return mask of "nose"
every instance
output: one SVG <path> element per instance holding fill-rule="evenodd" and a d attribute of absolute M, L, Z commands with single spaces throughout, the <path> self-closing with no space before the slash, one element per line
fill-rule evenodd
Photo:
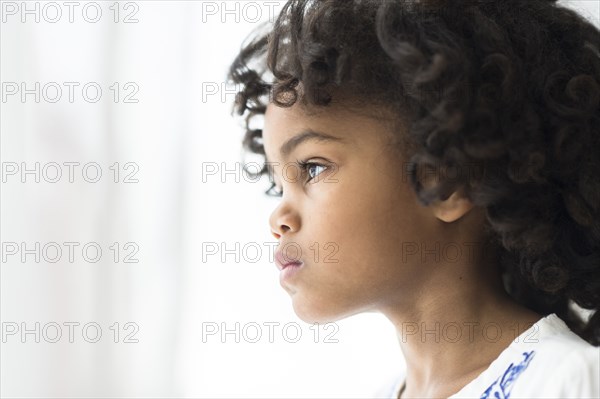
<path fill-rule="evenodd" d="M 294 232 L 298 231 L 300 224 L 298 215 L 288 207 L 281 203 L 273 212 L 269 218 L 269 222 L 272 234 L 278 241 L 283 234 L 290 232 Z"/>

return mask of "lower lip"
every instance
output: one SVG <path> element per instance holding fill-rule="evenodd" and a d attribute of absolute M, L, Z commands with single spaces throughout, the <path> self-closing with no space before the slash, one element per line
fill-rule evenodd
<path fill-rule="evenodd" d="M 290 279 L 295 275 L 296 275 L 303 265 L 303 263 L 300 263 L 296 264 L 290 264 L 280 271 L 280 282 L 282 282 Z"/>

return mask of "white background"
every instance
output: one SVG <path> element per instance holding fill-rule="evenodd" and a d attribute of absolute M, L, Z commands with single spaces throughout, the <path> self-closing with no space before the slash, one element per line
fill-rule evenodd
<path fill-rule="evenodd" d="M 5 175 L 1 193 L 1 318 L 4 334 L 1 346 L 1 396 L 14 397 L 366 397 L 404 364 L 391 323 L 378 314 L 362 314 L 337 323 L 330 343 L 325 337 L 334 330 L 321 328 L 315 340 L 315 329 L 295 317 L 287 293 L 278 285 L 278 273 L 270 258 L 273 240 L 267 218 L 277 202 L 262 195 L 269 181 L 249 182 L 240 174 L 242 123 L 230 116 L 234 87 L 224 85 L 227 69 L 247 35 L 261 22 L 271 20 L 284 2 L 135 1 L 131 2 L 97 1 L 102 14 L 96 24 L 83 19 L 83 7 L 90 2 L 79 2 L 69 23 L 69 7 L 57 1 L 62 17 L 53 24 L 57 9 L 46 2 L 3 2 L 0 50 L 1 83 L 26 83 L 28 89 L 54 82 L 62 87 L 62 99 L 52 104 L 42 95 L 38 104 L 34 94 L 8 96 L 3 86 L 1 109 L 1 160 L 4 168 L 40 165 L 40 183 L 36 183 L 34 174 Z M 56 242 L 64 251 L 56 263 L 6 253 L 7 242 L 33 249 L 37 241 L 42 246 Z M 600 20 L 599 4 L 596 0 L 570 2 L 596 23 Z M 95 104 L 82 98 L 82 85 L 95 81 L 104 91 Z M 82 178 L 82 165 L 96 162 L 103 173 L 99 181 L 91 184 Z M 96 242 L 104 251 L 96 264 L 82 258 L 82 245 Z M 103 332 L 97 343 L 86 342 L 81 330 L 86 323 L 97 323 Z M 137 85 L 136 103 L 123 103 L 127 82 Z M 128 241 L 137 245 L 136 263 L 124 263 Z M 65 162 L 80 162 L 71 184 Z M 77 242 L 74 261 L 70 263 L 65 242 Z M 127 163 L 138 166 L 133 184 L 122 181 L 132 168 Z M 57 173 L 52 163 L 61 164 L 62 178 L 56 183 L 47 182 Z M 78 82 L 71 104 L 65 82 Z M 110 86 L 119 83 L 121 97 L 115 104 Z M 293 343 L 296 329 L 282 330 L 285 325 L 300 326 L 301 338 Z M 33 331 L 39 323 L 39 344 L 35 333 L 22 335 L 22 326 Z M 32 14 L 22 15 L 24 6 L 33 11 L 38 6 L 40 21 Z M 62 337 L 51 344 L 56 333 L 53 322 L 62 327 Z M 120 250 L 117 263 L 110 247 L 117 241 Z M 69 342 L 68 322 L 75 322 L 73 342 Z M 125 343 L 125 336 L 132 331 L 137 342 Z M 88 6 L 86 17 L 93 20 L 96 8 Z M 220 249 L 215 255 L 205 251 L 213 243 Z M 271 343 L 267 323 L 276 323 Z M 202 334 L 215 325 L 220 329 L 215 335 Z M 110 166 L 119 163 L 118 183 Z M 5 334 L 15 324 L 20 329 L 16 335 Z M 131 13 L 137 23 L 126 23 L 122 20 Z M 238 322 L 238 333 L 222 334 L 222 327 L 234 331 Z M 253 342 L 258 324 L 263 337 Z M 115 323 L 119 323 L 119 337 L 114 337 Z M 16 16 L 9 12 L 14 4 L 18 9 Z M 119 22 L 115 22 L 115 8 L 119 9 Z M 46 97 L 56 97 L 50 87 Z M 139 329 L 125 329 L 126 322 Z M 93 328 L 85 338 L 94 339 Z"/>

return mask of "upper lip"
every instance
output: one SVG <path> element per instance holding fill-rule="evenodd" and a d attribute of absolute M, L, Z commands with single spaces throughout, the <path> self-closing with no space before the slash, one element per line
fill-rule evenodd
<path fill-rule="evenodd" d="M 275 263 L 279 270 L 283 270 L 286 267 L 292 264 L 299 264 L 304 263 L 299 259 L 293 259 L 287 256 L 282 252 L 278 250 L 275 254 Z"/>

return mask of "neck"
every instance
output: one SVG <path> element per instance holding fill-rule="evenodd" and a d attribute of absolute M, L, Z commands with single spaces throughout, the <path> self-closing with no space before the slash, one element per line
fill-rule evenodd
<path fill-rule="evenodd" d="M 457 267 L 440 265 L 440 270 L 453 270 L 452 276 L 439 273 L 428 278 L 427 287 L 420 287 L 421 294 L 413 296 L 414 300 L 409 305 L 405 302 L 382 309 L 382 313 L 394 324 L 406 363 L 406 384 L 403 397 L 447 397 L 455 393 L 480 374 L 515 338 L 541 318 L 542 316 L 516 303 L 504 290 L 498 268 L 470 268 L 457 273 Z M 478 273 L 477 270 L 493 270 L 492 274 Z"/>

